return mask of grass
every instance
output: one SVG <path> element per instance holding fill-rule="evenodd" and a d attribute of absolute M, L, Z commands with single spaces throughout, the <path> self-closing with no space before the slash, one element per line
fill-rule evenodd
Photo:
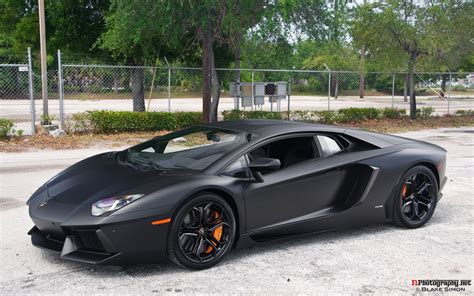
<path fill-rule="evenodd" d="M 167 133 L 162 131 L 160 132 L 141 132 L 110 134 L 69 134 L 63 137 L 55 138 L 48 135 L 41 135 L 17 137 L 11 137 L 5 140 L 0 140 L 0 152 L 19 152 L 32 150 L 51 149 L 55 150 L 60 149 L 74 149 L 92 147 L 102 147 L 106 146 L 112 149 L 136 144 L 153 137 Z M 411 120 L 407 118 L 395 119 L 388 119 L 368 120 L 357 122 L 339 124 L 339 126 L 361 129 L 371 131 L 389 133 L 399 133 L 401 132 L 448 127 L 474 126 L 474 116 L 444 116 L 440 117 L 420 118 L 415 120 Z"/>

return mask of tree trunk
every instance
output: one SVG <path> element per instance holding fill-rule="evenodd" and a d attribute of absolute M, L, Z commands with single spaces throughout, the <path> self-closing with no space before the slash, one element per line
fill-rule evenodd
<path fill-rule="evenodd" d="M 410 105 L 410 118 L 412 119 L 416 119 L 416 96 L 415 91 L 414 72 L 416 56 L 417 55 L 411 54 L 410 59 L 408 65 L 408 81 L 409 85 Z"/>
<path fill-rule="evenodd" d="M 210 20 L 209 18 L 206 28 L 203 28 L 202 33 L 202 60 L 203 82 L 203 92 L 202 111 L 203 117 L 202 119 L 204 123 L 210 123 L 211 92 L 212 87 L 211 80 L 211 66 L 212 36 Z"/>
<path fill-rule="evenodd" d="M 409 100 L 407 99 L 408 93 L 408 75 L 406 75 L 404 83 L 404 101 L 406 102 Z"/>
<path fill-rule="evenodd" d="M 360 98 L 364 98 L 365 92 L 365 45 L 361 47 L 360 64 L 360 68 L 359 87 L 359 96 Z"/>
<path fill-rule="evenodd" d="M 210 110 L 210 122 L 217 122 L 218 116 L 218 106 L 220 98 L 220 93 L 221 89 L 219 83 L 215 66 L 214 52 L 212 46 L 211 48 L 211 82 L 212 96 L 212 100 Z"/>
<path fill-rule="evenodd" d="M 331 73 L 331 78 L 330 93 L 331 97 L 335 97 L 336 87 L 336 75 L 335 73 Z"/>
<path fill-rule="evenodd" d="M 115 72 L 113 75 L 113 87 L 114 93 L 118 93 L 118 77 L 116 76 L 118 76 Z"/>
<path fill-rule="evenodd" d="M 339 76 L 337 72 L 335 75 L 335 85 L 334 98 L 337 99 L 338 99 L 339 89 Z"/>
<path fill-rule="evenodd" d="M 440 93 L 442 98 L 446 97 L 445 96 L 446 91 L 446 87 L 448 76 L 447 74 L 443 74 L 442 76 L 441 85 L 441 93 Z"/>
<path fill-rule="evenodd" d="M 236 45 L 235 58 L 235 67 L 236 71 L 235 75 L 236 89 L 236 103 L 234 107 L 234 109 L 239 109 L 240 89 L 241 76 L 240 67 L 241 56 L 240 55 L 240 46 L 238 45 Z"/>
<path fill-rule="evenodd" d="M 144 69 L 142 68 L 132 68 L 131 81 L 131 87 L 133 102 L 133 111 L 137 112 L 141 112 L 145 111 L 144 90 L 143 82 L 144 78 Z"/>

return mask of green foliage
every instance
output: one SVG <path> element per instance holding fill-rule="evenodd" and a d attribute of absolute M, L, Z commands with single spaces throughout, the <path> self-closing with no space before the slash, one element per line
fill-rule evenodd
<path fill-rule="evenodd" d="M 321 69 L 325 70 L 324 63 L 332 70 L 356 70 L 359 64 L 357 55 L 355 51 L 351 48 L 340 43 L 336 42 L 330 42 L 316 50 L 311 57 L 303 61 L 304 68 L 309 69 Z"/>
<path fill-rule="evenodd" d="M 149 131 L 170 130 L 174 130 L 194 125 L 197 125 L 201 123 L 202 115 L 200 112 L 177 112 L 173 113 L 163 112 L 140 112 L 118 111 L 88 111 L 86 113 L 87 121 L 90 122 L 90 127 L 94 132 L 103 133 L 125 132 L 132 131 Z M 85 121 L 85 119 L 80 116 L 81 120 Z"/>
<path fill-rule="evenodd" d="M 249 111 L 235 110 L 236 109 L 228 111 L 227 110 L 222 112 L 222 113 L 224 120 L 228 120 L 249 119 L 275 119 L 280 120 L 284 118 L 284 113 L 279 112 L 259 111 Z"/>
<path fill-rule="evenodd" d="M 76 113 L 72 114 L 72 116 L 66 120 L 65 125 L 65 129 L 67 133 L 73 132 L 74 133 L 78 133 L 87 132 L 92 130 L 92 127 L 90 112 L 83 112 L 81 113 Z"/>
<path fill-rule="evenodd" d="M 392 119 L 396 119 L 399 118 L 406 116 L 406 111 L 405 109 L 401 109 L 395 108 L 385 107 L 387 108 L 382 109 L 382 116 L 386 118 Z"/>
<path fill-rule="evenodd" d="M 359 121 L 361 120 L 372 119 L 376 119 L 380 118 L 383 114 L 382 110 L 381 109 L 371 108 L 346 108 L 344 109 L 340 109 L 338 112 L 339 116 L 338 120 L 341 122 Z"/>
<path fill-rule="evenodd" d="M 84 54 L 92 55 L 90 54 L 100 55 L 99 49 L 93 46 L 97 39 L 103 31 L 104 27 L 104 15 L 109 6 L 109 0 L 69 0 L 67 1 L 45 1 L 45 12 L 47 32 L 46 36 L 48 47 L 53 53 L 47 57 L 52 62 L 55 50 L 60 49 L 64 52 L 71 53 L 80 57 Z M 38 1 L 22 0 L 1 0 L 0 5 L 0 44 L 8 41 L 7 46 L 0 51 L 0 60 L 5 60 L 13 62 L 24 59 L 27 47 L 32 47 L 33 51 L 39 50 L 38 17 Z M 5 40 L 2 35 L 8 36 L 10 40 Z"/>
<path fill-rule="evenodd" d="M 461 85 L 456 85 L 452 87 L 452 90 L 457 91 L 463 92 L 467 91 L 465 86 Z"/>
<path fill-rule="evenodd" d="M 243 118 L 243 113 L 245 112 L 240 110 L 234 109 L 232 110 L 224 110 L 222 113 L 223 119 L 226 120 L 238 120 Z"/>
<path fill-rule="evenodd" d="M 56 119 L 54 115 L 50 115 L 44 116 L 46 115 L 41 115 L 40 118 L 42 123 L 47 124 L 47 125 L 52 124 L 52 121 Z"/>
<path fill-rule="evenodd" d="M 426 107 L 418 108 L 416 110 L 417 116 L 424 118 L 427 118 L 432 117 L 435 112 L 435 108 L 430 106 Z"/>
<path fill-rule="evenodd" d="M 1 119 L 0 117 L 0 139 L 6 139 L 8 136 L 12 131 L 14 125 L 13 122 L 7 119 Z"/>
<path fill-rule="evenodd" d="M 290 112 L 290 119 L 296 121 L 315 122 L 327 124 L 342 123 L 355 122 L 365 120 L 371 120 L 385 118 L 396 119 L 405 117 L 406 113 L 405 109 L 389 108 L 380 109 L 372 108 L 347 108 L 336 111 L 300 111 L 296 110 Z M 250 111 L 234 110 L 229 111 L 224 111 L 223 116 L 224 120 L 251 119 L 288 119 L 288 113 L 286 112 Z M 423 117 L 430 112 L 426 108 L 422 108 L 423 112 Z"/>
<path fill-rule="evenodd" d="M 474 116 L 474 110 L 469 109 L 467 110 L 456 110 L 454 114 L 456 116 Z"/>

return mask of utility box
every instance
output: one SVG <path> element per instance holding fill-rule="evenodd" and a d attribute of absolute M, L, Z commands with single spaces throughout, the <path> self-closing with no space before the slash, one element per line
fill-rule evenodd
<path fill-rule="evenodd" d="M 285 82 L 277 82 L 277 93 L 278 99 L 286 99 L 287 91 L 287 83 Z"/>
<path fill-rule="evenodd" d="M 265 101 L 264 99 L 266 98 L 263 96 L 255 96 L 254 99 L 254 104 L 256 105 L 260 105 L 258 106 L 264 105 Z"/>
<path fill-rule="evenodd" d="M 253 105 L 252 98 L 251 96 L 249 97 L 244 97 L 242 98 L 241 103 L 242 107 L 252 107 Z"/>
<path fill-rule="evenodd" d="M 267 83 L 265 86 L 265 95 L 267 95 L 272 96 L 276 94 L 276 85 L 273 83 Z"/>
<path fill-rule="evenodd" d="M 253 95 L 258 96 L 265 96 L 265 83 L 261 83 L 261 82 L 259 83 L 255 83 L 255 94 Z"/>
<path fill-rule="evenodd" d="M 252 92 L 252 84 L 250 83 L 243 83 L 241 89 L 241 97 L 252 97 L 253 93 Z"/>
<path fill-rule="evenodd" d="M 233 98 L 237 97 L 237 87 L 236 89 L 237 84 L 234 82 L 230 82 L 229 85 L 229 91 L 230 97 L 234 97 Z"/>

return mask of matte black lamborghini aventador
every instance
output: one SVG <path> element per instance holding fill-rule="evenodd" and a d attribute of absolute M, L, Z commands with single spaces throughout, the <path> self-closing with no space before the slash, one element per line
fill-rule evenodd
<path fill-rule="evenodd" d="M 33 245 L 60 253 L 61 258 L 84 262 L 118 264 L 159 261 L 165 257 L 186 268 L 201 269 L 215 265 L 234 247 L 295 235 L 391 221 L 402 227 L 415 228 L 424 225 L 433 214 L 445 182 L 446 151 L 435 145 L 394 136 L 336 127 L 293 122 L 262 120 L 226 121 L 208 125 L 196 126 L 155 138 L 122 151 L 100 154 L 81 161 L 60 173 L 38 189 L 28 201 L 30 215 L 35 225 L 29 232 Z"/>

